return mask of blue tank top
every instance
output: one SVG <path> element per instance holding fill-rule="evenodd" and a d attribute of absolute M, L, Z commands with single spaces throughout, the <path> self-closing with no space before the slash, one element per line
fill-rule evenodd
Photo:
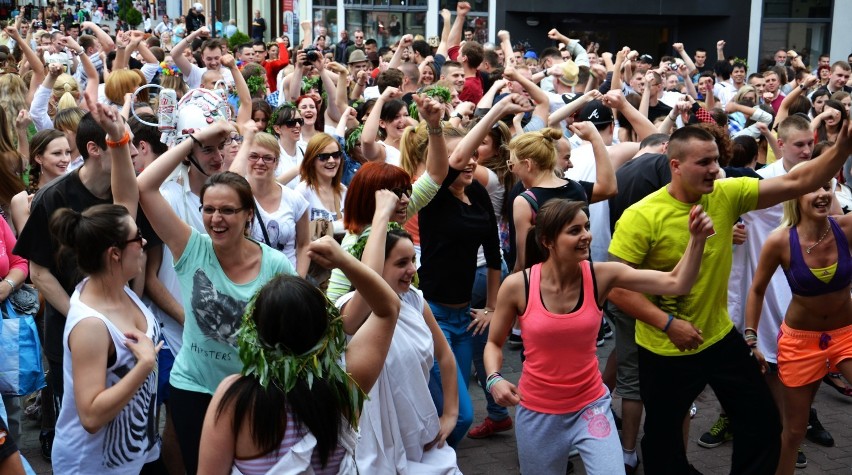
<path fill-rule="evenodd" d="M 845 288 L 852 282 L 852 255 L 850 255 L 849 244 L 843 231 L 833 218 L 829 217 L 829 221 L 836 243 L 838 251 L 838 261 L 834 276 L 828 283 L 824 283 L 813 274 L 806 264 L 801 249 L 798 234 L 796 227 L 792 227 L 789 234 L 790 252 L 790 268 L 783 270 L 793 294 L 808 297 L 823 295 Z"/>

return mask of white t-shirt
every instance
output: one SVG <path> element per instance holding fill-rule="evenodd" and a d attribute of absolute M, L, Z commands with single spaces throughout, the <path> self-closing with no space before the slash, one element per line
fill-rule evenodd
<path fill-rule="evenodd" d="M 335 232 L 343 232 L 343 226 L 342 222 L 343 216 L 343 205 L 347 190 L 344 185 L 340 198 L 340 208 L 339 213 L 334 210 L 330 210 L 324 205 L 319 196 L 313 188 L 308 186 L 305 182 L 301 181 L 294 190 L 301 195 L 309 204 L 309 220 L 312 221 L 323 219 L 333 222 Z"/>
<path fill-rule="evenodd" d="M 275 176 L 278 177 L 286 171 L 292 168 L 300 165 L 304 158 L 304 153 L 307 146 L 307 143 L 300 140 L 296 144 L 296 148 L 295 155 L 289 155 L 281 145 L 280 148 L 280 152 L 278 164 L 275 171 Z M 286 184 L 286 186 L 291 189 L 295 189 L 300 181 L 300 177 L 298 175 Z"/>
<path fill-rule="evenodd" d="M 295 269 L 297 263 L 296 248 L 296 223 L 305 213 L 308 209 L 309 205 L 308 201 L 291 189 L 279 184 L 281 191 L 281 199 L 277 210 L 270 212 L 262 208 L 259 202 L 255 201 L 261 219 L 269 237 L 269 246 L 285 254 Z M 265 238 L 258 219 L 254 219 L 251 228 L 251 237 L 261 243 L 266 243 Z"/>
<path fill-rule="evenodd" d="M 385 163 L 387 163 L 401 168 L 401 154 L 400 150 L 392 146 L 387 144 L 382 141 L 376 143 L 382 145 L 385 149 Z"/>
<path fill-rule="evenodd" d="M 608 250 L 612 237 L 610 227 L 608 199 L 589 205 L 589 217 L 593 238 L 591 248 L 592 261 L 604 262 L 608 261 Z M 571 160 L 573 167 L 565 172 L 564 177 L 577 181 L 585 181 L 594 183 L 596 179 L 596 165 L 593 149 L 591 143 L 585 143 L 571 150 Z"/>
<path fill-rule="evenodd" d="M 193 64 L 189 74 L 184 74 L 185 81 L 190 89 L 200 88 L 201 84 L 202 76 L 209 69 L 199 67 Z M 234 83 L 234 79 L 230 70 L 220 66 L 220 71 L 224 79 L 229 85 Z"/>

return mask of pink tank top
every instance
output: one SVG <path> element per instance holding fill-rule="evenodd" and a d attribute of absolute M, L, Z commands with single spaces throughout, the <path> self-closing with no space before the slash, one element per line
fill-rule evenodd
<path fill-rule="evenodd" d="M 563 414 L 577 411 L 603 396 L 606 390 L 599 370 L 596 352 L 596 340 L 602 317 L 602 309 L 597 305 L 594 275 L 589 261 L 582 261 L 582 290 L 579 307 L 569 314 L 556 314 L 547 310 L 542 302 L 540 290 L 541 264 L 537 264 L 530 269 L 528 300 L 525 313 L 519 318 L 524 342 L 526 360 L 523 365 L 519 388 L 523 397 L 521 405 L 533 411 L 550 414 Z"/>

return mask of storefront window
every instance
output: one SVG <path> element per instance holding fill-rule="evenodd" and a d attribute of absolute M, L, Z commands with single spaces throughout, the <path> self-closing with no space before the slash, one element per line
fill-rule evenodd
<path fill-rule="evenodd" d="M 388 47 L 397 42 L 403 34 L 425 35 L 425 29 L 426 11 L 407 12 L 399 11 L 374 11 L 346 10 L 346 26 L 348 31 L 362 30 L 365 34 L 365 38 L 376 40 L 379 48 Z"/>
<path fill-rule="evenodd" d="M 337 12 L 336 8 L 332 9 L 326 8 L 314 8 L 312 19 L 313 19 L 313 38 L 315 39 L 321 34 L 326 34 L 327 38 L 327 44 L 330 45 L 339 40 L 339 29 L 337 19 Z"/>
<path fill-rule="evenodd" d="M 787 50 L 794 50 L 803 56 L 804 64 L 814 63 L 818 55 L 829 52 L 832 6 L 832 0 L 764 0 L 763 20 L 760 43 L 761 47 L 760 58 L 770 65 L 775 52 L 780 49 Z"/>

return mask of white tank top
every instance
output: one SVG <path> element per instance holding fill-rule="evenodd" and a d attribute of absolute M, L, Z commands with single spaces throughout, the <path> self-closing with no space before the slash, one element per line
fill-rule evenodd
<path fill-rule="evenodd" d="M 52 454 L 52 463 L 55 473 L 122 474 L 138 474 L 145 463 L 159 459 L 160 441 L 155 419 L 157 382 L 157 371 L 152 371 L 144 383 L 117 417 L 93 434 L 88 433 L 82 426 L 76 407 L 72 369 L 72 359 L 68 344 L 68 337 L 75 326 L 85 318 L 98 318 L 106 325 L 115 350 L 115 360 L 106 369 L 106 388 L 113 386 L 136 365 L 136 358 L 124 342 L 126 337 L 107 317 L 80 301 L 80 294 L 89 279 L 84 279 L 77 287 L 71 298 L 63 339 L 64 350 L 63 373 L 65 389 L 56 428 L 56 433 Z M 156 343 L 160 340 L 160 327 L 151 313 L 131 290 L 125 286 L 125 291 L 144 315 L 147 323 L 146 335 Z"/>

